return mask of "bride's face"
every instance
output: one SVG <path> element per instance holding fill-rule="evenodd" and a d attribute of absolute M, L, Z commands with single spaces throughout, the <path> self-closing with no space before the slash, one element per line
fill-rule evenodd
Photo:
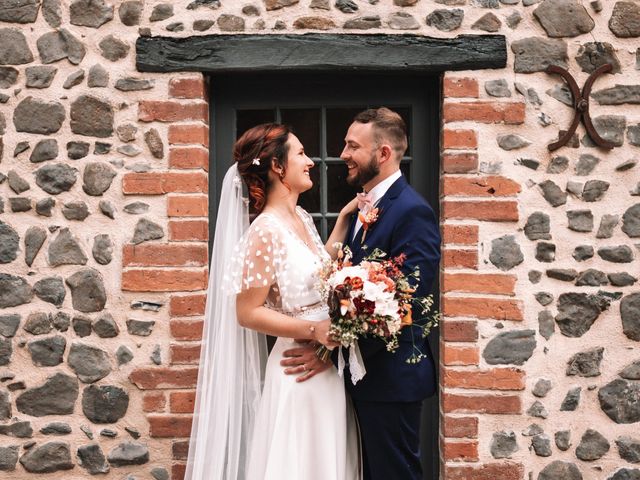
<path fill-rule="evenodd" d="M 288 143 L 289 148 L 287 161 L 286 172 L 283 181 L 294 191 L 301 193 L 310 189 L 313 185 L 310 175 L 310 169 L 314 167 L 314 163 L 305 153 L 304 148 L 299 139 L 293 134 L 289 134 Z"/>

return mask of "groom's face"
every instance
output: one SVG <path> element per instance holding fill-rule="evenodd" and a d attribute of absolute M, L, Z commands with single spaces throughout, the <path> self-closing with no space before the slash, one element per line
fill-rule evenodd
<path fill-rule="evenodd" d="M 340 156 L 346 163 L 348 170 L 347 182 L 351 185 L 356 186 L 364 186 L 377 176 L 380 172 L 377 156 L 377 147 L 373 133 L 372 124 L 368 124 L 353 122 L 349 128 L 345 140 L 345 146 Z"/>

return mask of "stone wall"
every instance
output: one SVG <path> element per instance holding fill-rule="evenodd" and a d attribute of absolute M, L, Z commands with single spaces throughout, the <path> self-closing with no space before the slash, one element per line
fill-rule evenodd
<path fill-rule="evenodd" d="M 441 172 L 443 246 L 442 281 L 442 477 L 449 479 L 640 479 L 640 435 L 634 430 L 640 421 L 640 355 L 635 353 L 640 336 L 639 248 L 640 244 L 640 79 L 640 5 L 639 1 L 515 0 L 198 0 L 186 2 L 77 0 L 5 0 L 0 8 L 0 234 L 0 471 L 15 471 L 21 479 L 52 471 L 50 478 L 77 478 L 100 473 L 106 478 L 182 478 L 191 416 L 207 269 L 208 86 L 200 74 L 141 74 L 135 70 L 135 40 L 141 35 L 310 32 L 409 33 L 448 38 L 467 33 L 497 32 L 507 37 L 509 60 L 506 70 L 445 73 Z M 582 85 L 591 71 L 609 61 L 615 71 L 596 80 L 590 111 L 599 133 L 617 145 L 611 152 L 594 147 L 581 125 L 570 145 L 550 154 L 546 147 L 573 119 L 570 95 L 559 78 L 542 72 L 548 64 L 564 65 Z"/>

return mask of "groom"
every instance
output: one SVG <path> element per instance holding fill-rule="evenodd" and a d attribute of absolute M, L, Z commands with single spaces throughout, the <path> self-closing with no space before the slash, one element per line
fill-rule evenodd
<path fill-rule="evenodd" d="M 405 253 L 405 273 L 410 273 L 417 266 L 420 270 L 420 281 L 415 296 L 427 296 L 437 273 L 440 257 L 440 240 L 438 224 L 433 211 L 423 198 L 407 183 L 400 170 L 400 162 L 407 148 L 406 124 L 397 113 L 383 107 L 360 112 L 354 119 L 345 138 L 346 145 L 341 155 L 348 168 L 347 183 L 364 187 L 369 207 L 379 208 L 377 221 L 363 226 L 357 215 L 352 221 L 345 242 L 353 251 L 353 263 L 357 264 L 377 247 L 387 253 L 389 259 Z M 383 342 L 376 339 L 360 339 L 359 344 L 367 373 L 356 385 L 352 384 L 350 373 L 345 371 L 344 376 L 347 390 L 351 396 L 358 419 L 363 447 L 364 480 L 422 480 L 419 450 L 419 429 L 422 400 L 436 393 L 435 363 L 426 339 L 422 339 L 418 329 L 405 328 L 400 336 L 399 348 L 393 353 L 387 351 Z M 299 380 L 304 381 L 323 369 L 303 348 L 284 353 L 292 358 L 283 359 L 282 364 L 290 367 L 286 373 L 305 372 Z M 413 353 L 413 342 L 426 356 L 420 363 L 410 364 L 405 361 Z M 337 350 L 332 359 L 337 361 Z"/>

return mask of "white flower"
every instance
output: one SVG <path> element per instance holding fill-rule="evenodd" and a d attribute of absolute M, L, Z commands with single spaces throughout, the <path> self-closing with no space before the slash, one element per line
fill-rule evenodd
<path fill-rule="evenodd" d="M 349 267 L 345 267 L 341 270 L 336 271 L 329 280 L 329 284 L 331 287 L 335 287 L 340 284 L 344 283 L 345 278 L 349 277 L 351 278 L 358 277 L 364 280 L 368 277 L 368 272 L 363 268 L 359 266 L 351 266 Z"/>

